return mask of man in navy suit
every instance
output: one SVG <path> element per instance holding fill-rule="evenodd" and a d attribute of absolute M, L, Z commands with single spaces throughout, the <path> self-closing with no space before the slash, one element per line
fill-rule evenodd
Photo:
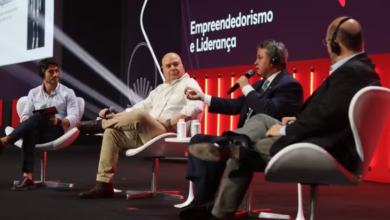
<path fill-rule="evenodd" d="M 283 117 L 282 122 L 263 113 L 252 117 L 244 127 L 253 127 L 242 134 L 243 129 L 234 130 L 235 135 L 213 145 L 195 144 L 190 146 L 189 150 L 193 156 L 208 161 L 227 161 L 226 169 L 221 182 L 219 192 L 212 211 L 212 219 L 233 219 L 238 208 L 252 180 L 253 172 L 258 171 L 260 165 L 264 171 L 265 166 L 280 150 L 294 143 L 310 143 L 320 146 L 335 158 L 339 163 L 352 172 L 356 170 L 359 158 L 349 120 L 348 113 L 351 101 L 357 92 L 367 86 L 380 86 L 380 79 L 373 66 L 372 61 L 364 51 L 364 45 L 362 28 L 357 20 L 347 17 L 340 17 L 333 21 L 328 28 L 325 40 L 330 57 L 333 63 L 331 67 L 332 74 L 319 86 L 294 117 Z M 253 134 L 260 138 L 255 145 L 249 146 L 249 140 L 244 140 L 249 137 L 252 141 Z"/>
<path fill-rule="evenodd" d="M 237 81 L 242 91 L 243 95 L 235 99 L 220 98 L 203 94 L 202 92 L 192 88 L 185 88 L 187 98 L 193 100 L 201 100 L 209 106 L 209 112 L 214 113 L 230 115 L 235 115 L 240 114 L 239 122 L 237 126 L 238 130 L 232 132 L 228 131 L 223 133 L 222 137 L 199 134 L 191 138 L 190 145 L 199 144 L 211 144 L 224 141 L 229 136 L 236 132 L 245 133 L 248 127 L 256 123 L 249 123 L 251 117 L 261 113 L 268 115 L 276 119 L 281 120 L 283 116 L 293 114 L 295 115 L 301 106 L 303 99 L 303 91 L 300 83 L 291 76 L 286 70 L 286 66 L 288 55 L 287 49 L 283 43 L 272 40 L 268 40 L 260 43 L 257 48 L 257 57 L 255 63 L 257 71 L 257 75 L 262 77 L 263 79 L 251 85 L 245 76 L 241 76 Z M 192 203 L 180 212 L 181 219 L 205 219 L 211 216 L 211 209 L 213 201 L 226 165 L 226 161 L 218 162 L 211 162 L 200 160 L 189 153 L 186 178 L 195 183 L 195 197 Z M 260 138 L 255 135 L 251 137 L 251 142 L 254 143 Z"/>

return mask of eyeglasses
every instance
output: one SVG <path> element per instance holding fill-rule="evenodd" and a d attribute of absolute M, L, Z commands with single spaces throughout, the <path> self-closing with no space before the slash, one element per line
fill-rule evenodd
<path fill-rule="evenodd" d="M 331 41 L 331 39 L 323 39 L 322 42 L 324 46 L 327 46 L 328 45 L 328 41 Z"/>

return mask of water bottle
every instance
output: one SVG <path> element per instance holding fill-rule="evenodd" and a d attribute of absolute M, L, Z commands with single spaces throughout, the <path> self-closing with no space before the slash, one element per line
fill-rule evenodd
<path fill-rule="evenodd" d="M 184 119 L 179 119 L 179 122 L 177 124 L 177 138 L 186 138 L 187 129 L 186 126 L 186 121 L 185 123 Z"/>
<path fill-rule="evenodd" d="M 193 120 L 191 124 L 191 137 L 192 137 L 197 134 L 201 133 L 201 128 L 200 124 L 198 120 Z"/>

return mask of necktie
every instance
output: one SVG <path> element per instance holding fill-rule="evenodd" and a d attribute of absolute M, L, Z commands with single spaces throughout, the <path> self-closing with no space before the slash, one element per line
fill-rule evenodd
<path fill-rule="evenodd" d="M 261 93 L 264 93 L 268 87 L 269 81 L 267 80 L 265 80 L 263 84 L 261 89 Z"/>
<path fill-rule="evenodd" d="M 261 88 L 261 94 L 262 94 L 267 90 L 269 82 L 268 80 L 265 80 Z M 247 117 L 245 123 L 248 123 L 246 122 L 250 119 L 252 112 L 253 114 L 253 109 L 249 108 L 248 110 Z"/>

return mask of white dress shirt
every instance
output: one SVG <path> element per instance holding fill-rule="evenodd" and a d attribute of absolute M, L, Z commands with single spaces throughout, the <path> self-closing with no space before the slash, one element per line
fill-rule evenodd
<path fill-rule="evenodd" d="M 50 95 L 43 90 L 43 85 L 34 88 L 29 91 L 27 101 L 22 114 L 20 118 L 22 122 L 26 116 L 32 116 L 34 110 L 37 110 L 50 107 L 55 106 L 58 112 L 56 115 L 57 118 L 65 118 L 69 120 L 70 124 L 71 125 L 67 128 L 64 127 L 65 132 L 75 126 L 79 119 L 79 107 L 77 99 L 75 94 L 73 90 L 59 83 L 58 83 L 54 93 Z"/>
<path fill-rule="evenodd" d="M 194 119 L 201 113 L 203 112 L 203 103 L 200 101 L 196 101 L 188 100 L 185 95 L 184 90 L 186 86 L 194 88 L 200 91 L 202 91 L 198 83 L 186 73 L 179 79 L 175 80 L 170 84 L 166 83 L 161 84 L 152 91 L 146 99 L 138 103 L 132 107 L 125 110 L 128 112 L 135 110 L 142 110 L 148 112 L 153 118 L 162 117 L 166 119 L 170 119 L 171 118 L 179 113 L 193 118 Z"/>

